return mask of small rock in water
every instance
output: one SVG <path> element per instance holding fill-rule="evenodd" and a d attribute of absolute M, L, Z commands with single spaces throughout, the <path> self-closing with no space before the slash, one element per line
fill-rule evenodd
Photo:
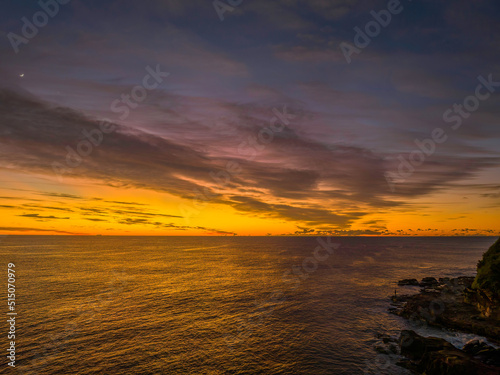
<path fill-rule="evenodd" d="M 436 278 L 432 277 L 426 277 L 424 278 L 423 278 L 419 285 L 422 287 L 433 286 L 438 285 L 439 283 Z"/>
<path fill-rule="evenodd" d="M 404 279 L 399 281 L 398 280 L 398 285 L 401 286 L 419 286 L 419 283 L 417 279 Z"/>

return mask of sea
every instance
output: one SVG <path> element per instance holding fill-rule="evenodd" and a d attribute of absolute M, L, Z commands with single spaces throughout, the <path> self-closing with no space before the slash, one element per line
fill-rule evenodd
<path fill-rule="evenodd" d="M 478 259 L 496 241 L 493 237 L 138 237 L 79 236 L 5 236 L 0 239 L 0 260 L 4 270 L 0 283 L 4 291 L 0 311 L 4 316 L 0 341 L 3 353 L 0 365 L 0 374 L 304 374 L 409 374 L 396 365 L 399 356 L 379 353 L 380 333 L 397 337 L 402 329 L 413 329 L 422 334 L 445 337 L 459 348 L 476 336 L 440 330 L 409 322 L 388 312 L 391 295 L 405 293 L 405 287 L 397 287 L 397 281 L 406 278 L 474 276 Z M 8 288 L 15 289 L 14 310 L 8 310 Z M 15 348 L 15 368 L 7 358 L 12 340 Z M 11 316 L 15 316 L 15 339 L 8 338 Z M 8 278 L 9 269 L 15 270 L 15 278 Z"/>

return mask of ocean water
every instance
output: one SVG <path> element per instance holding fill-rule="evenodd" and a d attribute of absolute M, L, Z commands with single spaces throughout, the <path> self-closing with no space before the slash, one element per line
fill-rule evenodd
<path fill-rule="evenodd" d="M 477 261 L 496 239 L 491 237 L 473 238 L 380 238 L 332 237 L 323 251 L 316 237 L 81 237 L 59 236 L 5 236 L 0 241 L 0 259 L 5 271 L 0 284 L 7 291 L 7 263 L 14 263 L 16 272 L 16 368 L 8 368 L 5 354 L 0 362 L 0 373 L 25 374 L 362 374 L 407 374 L 393 363 L 396 359 L 379 354 L 373 349 L 378 342 L 377 333 L 397 334 L 402 329 L 409 328 L 408 322 L 388 313 L 389 296 L 393 294 L 399 279 L 412 278 L 474 275 Z M 472 336 L 438 332 L 459 344 Z M 7 352 L 7 324 L 5 318 L 2 327 L 3 346 Z M 4 292 L 3 310 L 7 312 L 7 298 Z M 421 331 L 431 335 L 432 330 L 422 327 Z"/>

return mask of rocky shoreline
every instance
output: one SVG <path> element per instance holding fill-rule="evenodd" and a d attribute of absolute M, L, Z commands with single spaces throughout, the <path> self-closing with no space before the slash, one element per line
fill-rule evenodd
<path fill-rule="evenodd" d="M 407 319 L 423 321 L 432 326 L 472 333 L 486 337 L 500 344 L 500 303 L 493 298 L 489 297 L 487 291 L 470 289 L 475 277 L 461 277 L 453 279 L 445 278 L 438 279 L 432 278 L 425 278 L 420 284 L 423 288 L 419 294 L 393 296 L 391 312 Z M 405 283 L 406 280 L 401 280 L 398 285 L 414 285 Z"/>
<path fill-rule="evenodd" d="M 441 278 L 427 277 L 419 282 L 415 279 L 406 279 L 398 282 L 398 286 L 418 286 L 422 288 L 418 294 L 394 295 L 391 299 L 393 304 L 388 311 L 409 320 L 417 326 L 427 325 L 452 330 L 476 334 L 488 338 L 492 343 L 500 344 L 500 301 L 493 294 L 486 290 L 472 288 L 475 277 L 463 277 L 454 278 Z M 477 341 L 470 342 L 461 350 L 441 338 L 430 337 L 425 338 L 412 331 L 404 330 L 397 342 L 400 354 L 406 357 L 407 361 L 400 361 L 400 365 L 419 374 L 458 374 L 463 375 L 488 374 L 500 374 L 500 350 Z"/>
<path fill-rule="evenodd" d="M 458 349 L 442 338 L 430 337 L 422 337 L 413 331 L 403 330 L 399 341 L 399 345 L 401 349 L 401 355 L 405 356 L 408 360 L 399 362 L 398 364 L 418 374 L 433 375 L 496 375 L 500 374 L 500 350 L 475 340 L 467 344 L 463 350 Z"/>

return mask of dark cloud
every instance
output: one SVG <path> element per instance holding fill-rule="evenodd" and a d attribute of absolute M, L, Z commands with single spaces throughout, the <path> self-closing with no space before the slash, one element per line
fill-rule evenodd
<path fill-rule="evenodd" d="M 129 215 L 149 217 L 157 217 L 178 218 L 182 218 L 182 216 L 174 215 L 163 214 L 153 213 L 141 211 L 120 210 L 110 210 L 110 212 L 121 215 Z"/>
<path fill-rule="evenodd" d="M 146 204 L 130 202 L 112 201 L 109 201 L 109 200 L 105 202 L 110 203 L 125 205 L 144 206 Z"/>
<path fill-rule="evenodd" d="M 385 173 L 398 167 L 397 163 L 389 161 L 386 155 L 359 146 L 344 144 L 330 145 L 301 130 L 312 114 L 299 110 L 289 109 L 295 116 L 293 125 L 274 135 L 273 140 L 256 152 L 254 160 L 234 152 L 240 143 L 256 136 L 266 123 L 262 123 L 261 116 L 272 114 L 272 107 L 245 105 L 234 106 L 228 103 L 226 107 L 232 117 L 243 119 L 242 124 L 234 123 L 230 127 L 237 132 L 226 139 L 219 137 L 217 133 L 193 132 L 194 136 L 187 143 L 181 132 L 159 135 L 116 124 L 116 131 L 103 137 L 103 141 L 79 166 L 68 171 L 66 177 L 89 178 L 110 186 L 145 188 L 192 199 L 198 189 L 214 196 L 212 202 L 229 205 L 242 212 L 247 212 L 315 225 L 325 224 L 344 229 L 369 213 L 370 208 L 388 208 L 402 206 L 401 199 L 418 197 L 449 187 L 451 183 L 471 178 L 486 168 L 497 166 L 500 162 L 498 157 L 474 157 L 447 156 L 430 160 L 403 184 L 399 185 L 395 194 L 390 193 Z M 0 106 L 0 142 L 5 146 L 0 154 L 0 161 L 14 163 L 20 170 L 56 176 L 51 166 L 53 162 L 65 163 L 67 145 L 75 149 L 83 138 L 82 131 L 92 131 L 98 127 L 97 122 L 70 109 L 51 106 L 11 91 L 3 91 Z M 135 209 L 104 209 L 92 207 L 80 207 L 82 211 L 90 214 L 132 216 L 131 220 L 137 222 L 155 217 L 180 218 L 180 215 L 158 213 L 145 211 L 139 206 Z M 230 176 L 225 185 L 217 184 L 214 174 L 223 173 L 228 162 L 238 163 L 241 171 Z M 43 196 L 60 199 L 81 200 L 86 198 L 74 194 L 42 192 Z M 203 122 L 191 122 L 192 130 L 204 128 Z M 215 149 L 202 151 L 201 144 L 215 144 Z M 132 206 L 134 202 L 112 202 Z"/>
<path fill-rule="evenodd" d="M 78 207 L 82 212 L 83 210 L 83 214 L 96 215 L 106 215 L 108 214 L 108 210 L 105 208 L 101 208 L 83 207 Z"/>
<path fill-rule="evenodd" d="M 54 233 L 72 235 L 76 235 L 80 233 L 64 231 L 53 229 L 34 228 L 26 227 L 0 227 L 0 231 L 11 232 L 49 232 Z"/>
<path fill-rule="evenodd" d="M 365 213 L 357 212 L 338 214 L 328 210 L 317 208 L 297 207 L 284 204 L 269 204 L 249 197 L 237 196 L 232 196 L 230 204 L 237 210 L 245 212 L 252 212 L 261 215 L 282 218 L 306 223 L 310 225 L 328 224 L 334 227 L 344 227 L 349 225 L 355 220 L 367 214 Z"/>
<path fill-rule="evenodd" d="M 209 234 L 230 235 L 236 235 L 235 232 L 226 231 L 217 229 L 200 226 L 185 226 L 187 225 L 180 226 L 172 223 L 152 222 L 146 219 L 140 219 L 127 218 L 118 220 L 119 224 L 132 225 L 152 225 L 158 228 L 164 228 L 182 231 L 189 230 L 200 230 L 205 232 Z"/>
<path fill-rule="evenodd" d="M 38 202 L 43 201 L 39 199 L 27 198 L 23 198 L 6 196 L 2 196 L 1 198 L 0 196 L 0 200 L 19 200 L 21 199 L 25 201 L 34 201 Z"/>
<path fill-rule="evenodd" d="M 44 196 L 57 198 L 76 199 L 85 199 L 81 196 L 74 195 L 70 194 L 56 193 L 50 193 L 42 192 L 44 193 L 39 193 L 39 195 L 43 195 Z M 43 131 L 45 130 L 41 129 L 39 130 Z"/>
<path fill-rule="evenodd" d="M 146 224 L 151 224 L 155 225 L 155 223 L 151 223 L 146 219 L 127 218 L 126 218 L 118 220 L 118 222 L 121 224 L 129 225 Z"/>
<path fill-rule="evenodd" d="M 315 232 L 315 230 L 310 228 L 305 228 L 298 226 L 297 225 L 298 230 L 293 234 L 298 235 L 303 235 L 310 234 Z"/>
<path fill-rule="evenodd" d="M 71 218 L 68 217 L 57 217 L 52 215 L 48 216 L 44 216 L 39 214 L 21 214 L 23 215 L 18 215 L 16 216 L 32 218 L 37 219 L 61 219 L 66 220 Z"/>
<path fill-rule="evenodd" d="M 74 210 L 69 208 L 63 207 L 59 207 L 47 206 L 31 204 L 24 204 L 20 206 L 23 208 L 29 209 L 44 210 L 53 210 L 69 212 L 74 212 Z"/>

